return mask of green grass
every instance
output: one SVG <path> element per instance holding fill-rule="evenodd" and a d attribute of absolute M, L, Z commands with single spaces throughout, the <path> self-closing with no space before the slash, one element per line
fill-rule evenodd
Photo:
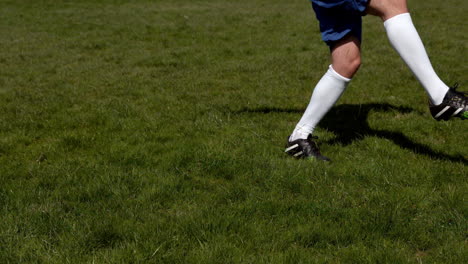
<path fill-rule="evenodd" d="M 467 161 L 466 124 L 461 120 L 434 122 L 428 112 L 424 91 L 389 45 L 381 22 L 372 16 L 364 18 L 363 66 L 343 97 L 318 128 L 322 152 L 334 160 L 332 164 L 294 160 L 283 154 L 283 145 L 308 103 L 312 89 L 329 65 L 327 48 L 320 40 L 317 23 L 308 1 L 134 0 L 67 1 L 63 0 L 0 0 L 0 263 L 463 263 L 467 263 Z M 449 85 L 457 81 L 467 90 L 467 1 L 454 0 L 447 4 L 434 0 L 414 0 L 409 3 L 413 18 L 437 72 Z"/>

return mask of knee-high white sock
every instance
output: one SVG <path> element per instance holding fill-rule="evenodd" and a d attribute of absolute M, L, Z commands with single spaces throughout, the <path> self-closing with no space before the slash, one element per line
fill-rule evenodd
<path fill-rule="evenodd" d="M 446 84 L 442 82 L 435 72 L 432 66 L 422 42 L 413 24 L 409 12 L 392 17 L 384 22 L 388 37 L 392 45 L 402 58 L 425 89 L 429 96 L 432 103 L 436 105 L 440 104 L 449 88 Z"/>
<path fill-rule="evenodd" d="M 351 79 L 342 76 L 335 71 L 330 64 L 328 70 L 317 84 L 314 90 L 309 104 L 304 114 L 291 135 L 289 140 L 292 141 L 298 139 L 305 139 L 312 133 L 316 126 L 324 116 L 338 100 L 346 88 Z"/>

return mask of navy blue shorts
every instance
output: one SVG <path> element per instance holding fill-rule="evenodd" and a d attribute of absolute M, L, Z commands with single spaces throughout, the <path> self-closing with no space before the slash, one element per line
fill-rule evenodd
<path fill-rule="evenodd" d="M 361 41 L 362 31 L 362 18 L 365 14 L 365 10 L 369 1 L 370 0 L 311 0 L 313 8 L 316 14 L 316 16 L 320 24 L 320 29 L 323 41 L 327 43 L 330 47 L 335 42 L 350 34 L 356 37 Z"/>

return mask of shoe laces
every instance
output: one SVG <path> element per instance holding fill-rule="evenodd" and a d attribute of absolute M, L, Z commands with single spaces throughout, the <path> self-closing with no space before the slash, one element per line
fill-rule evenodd
<path fill-rule="evenodd" d="M 468 103 L 468 97 L 467 99 L 468 92 L 458 91 L 457 90 L 458 86 L 459 88 L 459 84 L 457 83 L 455 83 L 450 89 L 455 96 L 456 96 L 458 100 L 461 105 L 466 106 Z"/>

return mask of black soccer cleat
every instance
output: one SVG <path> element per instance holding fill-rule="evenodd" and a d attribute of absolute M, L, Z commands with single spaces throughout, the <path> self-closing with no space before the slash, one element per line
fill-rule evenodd
<path fill-rule="evenodd" d="M 327 157 L 321 154 L 317 144 L 313 139 L 319 138 L 314 136 L 309 135 L 307 139 L 298 139 L 293 141 L 289 141 L 289 136 L 287 142 L 285 152 L 286 153 L 296 158 L 314 158 L 318 160 L 327 161 L 332 161 Z"/>
<path fill-rule="evenodd" d="M 443 120 L 447 120 L 453 117 L 459 117 L 462 119 L 468 119 L 468 99 L 465 92 L 460 92 L 455 90 L 458 88 L 458 84 L 456 84 L 448 90 L 444 98 L 442 103 L 438 105 L 434 105 L 430 102 L 429 105 L 430 111 L 434 119 L 439 120 L 437 121 Z"/>

